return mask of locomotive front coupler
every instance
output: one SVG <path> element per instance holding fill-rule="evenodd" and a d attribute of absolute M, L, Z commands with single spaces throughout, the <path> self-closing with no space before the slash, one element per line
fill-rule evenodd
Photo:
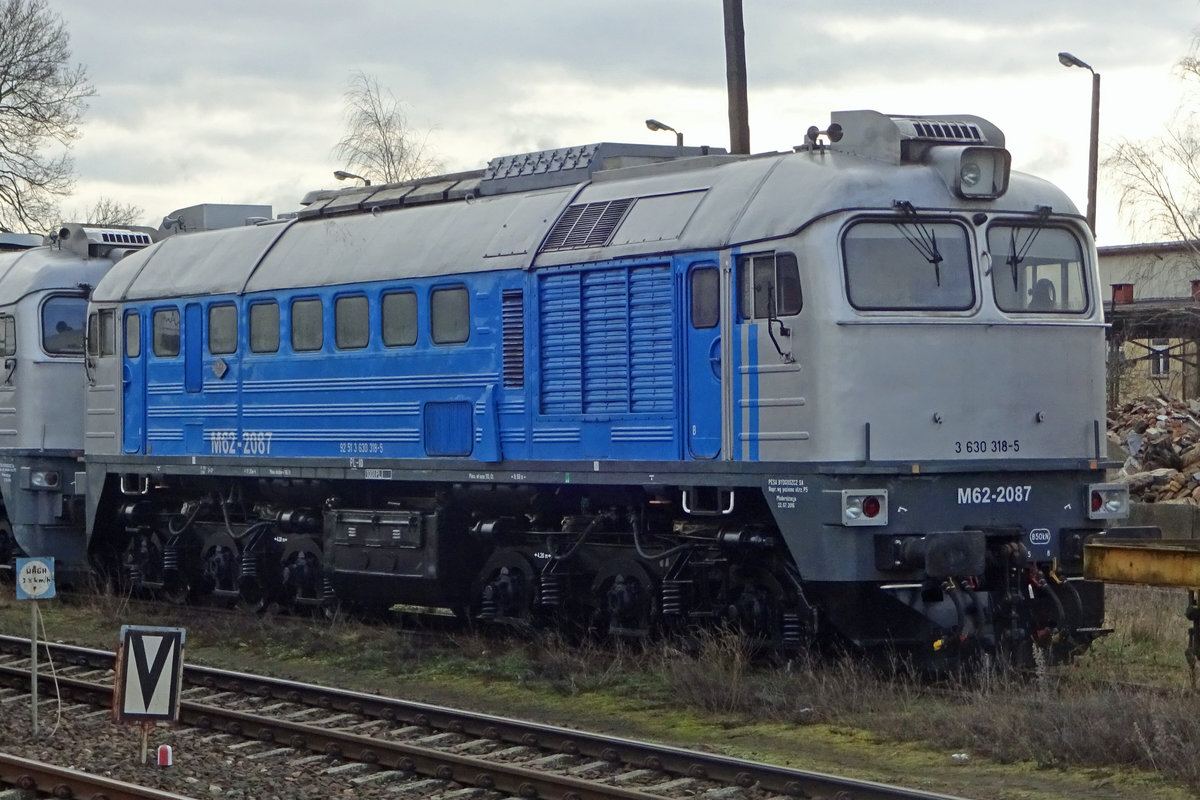
<path fill-rule="evenodd" d="M 730 550 L 751 549 L 756 550 L 769 550 L 775 548 L 779 542 L 778 538 L 772 536 L 760 526 L 748 525 L 743 527 L 733 528 L 721 528 L 717 538 L 720 545 L 723 549 Z"/>
<path fill-rule="evenodd" d="M 925 534 L 880 535 L 875 536 L 875 551 L 876 569 L 887 572 L 907 571 L 918 571 L 933 579 L 947 578 L 963 575 L 982 575 L 985 569 L 988 545 L 986 534 L 980 530 L 962 530 L 956 531 L 932 532 Z"/>

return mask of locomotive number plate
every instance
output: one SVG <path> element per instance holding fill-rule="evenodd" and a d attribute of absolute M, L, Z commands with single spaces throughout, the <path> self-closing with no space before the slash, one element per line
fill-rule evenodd
<path fill-rule="evenodd" d="M 266 431 L 242 431 L 239 438 L 238 432 L 230 430 L 216 430 L 206 435 L 210 438 L 211 448 L 211 453 L 215 455 L 268 455 L 271 451 L 272 432 Z"/>
<path fill-rule="evenodd" d="M 1031 485 L 998 485 L 1000 486 L 958 487 L 958 504 L 986 504 L 1019 503 L 1027 502 L 1030 498 L 1031 492 Z"/>

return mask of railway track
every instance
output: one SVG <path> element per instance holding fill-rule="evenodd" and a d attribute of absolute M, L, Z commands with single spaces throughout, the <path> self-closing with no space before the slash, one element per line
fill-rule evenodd
<path fill-rule="evenodd" d="M 294 763 L 308 759 L 338 762 L 361 786 L 419 787 L 417 795 L 430 796 L 461 786 L 483 791 L 489 796 L 578 800 L 707 797 L 716 800 L 773 800 L 777 798 L 835 798 L 839 800 L 948 800 L 948 796 L 730 758 L 722 756 L 407 701 L 198 666 L 186 666 L 179 722 L 193 732 L 192 740 L 234 748 L 260 762 Z M 57 665 L 58 691 L 76 703 L 110 707 L 115 653 L 87 648 L 43 644 Z M 28 689 L 28 639 L 0 636 L 0 680 L 15 692 Z M 52 690 L 51 681 L 42 681 L 42 688 Z"/>
<path fill-rule="evenodd" d="M 190 800 L 186 796 L 135 785 L 72 769 L 60 767 L 34 760 L 0 754 L 0 797 L 4 797 L 10 789 L 20 792 L 22 797 L 75 798 L 82 800 Z"/>

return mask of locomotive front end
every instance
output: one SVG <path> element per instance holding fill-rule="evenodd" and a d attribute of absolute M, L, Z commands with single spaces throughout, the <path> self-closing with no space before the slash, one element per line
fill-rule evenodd
<path fill-rule="evenodd" d="M 837 264 L 806 283 L 808 297 L 820 292 L 820 325 L 798 325 L 788 353 L 801 367 L 787 386 L 758 381 L 760 405 L 800 393 L 811 433 L 788 449 L 771 445 L 772 432 L 789 424 L 782 414 L 760 413 L 754 439 L 758 458 L 808 461 L 809 474 L 784 470 L 765 477 L 764 492 L 804 581 L 808 601 L 824 609 L 824 622 L 862 648 L 900 647 L 922 663 L 935 664 L 986 651 L 1020 661 L 1067 660 L 1103 632 L 1103 586 L 1081 578 L 1084 541 L 1128 514 L 1127 488 L 1106 482 L 1104 467 L 1104 324 L 1094 247 L 1086 227 L 1063 193 L 1042 181 L 1010 172 L 1001 132 L 978 118 L 895 118 L 864 111 L 835 116 L 833 160 L 841 150 L 864 161 L 842 168 L 843 185 L 871 186 L 798 235 L 798 248 L 838 253 Z M 761 360 L 745 371 L 761 375 L 774 353 L 760 346 Z M 881 184 L 891 201 L 880 205 Z"/>

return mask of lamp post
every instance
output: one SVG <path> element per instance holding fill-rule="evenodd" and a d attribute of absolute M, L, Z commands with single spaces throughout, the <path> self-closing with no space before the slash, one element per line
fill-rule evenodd
<path fill-rule="evenodd" d="M 647 119 L 645 123 L 648 129 L 652 131 L 670 131 L 676 133 L 676 144 L 678 148 L 683 148 L 683 133 L 655 119 Z"/>
<path fill-rule="evenodd" d="M 1090 65 L 1069 53 L 1061 51 L 1058 55 L 1059 62 L 1067 67 L 1082 67 L 1092 72 L 1092 88 L 1090 134 L 1087 221 L 1094 237 L 1096 229 L 1096 198 L 1098 167 L 1098 139 L 1100 88 L 1100 75 Z"/>
<path fill-rule="evenodd" d="M 333 174 L 336 179 L 340 181 L 348 179 L 358 179 L 363 181 L 365 186 L 371 186 L 371 180 L 355 174 L 340 170 L 336 170 Z"/>

